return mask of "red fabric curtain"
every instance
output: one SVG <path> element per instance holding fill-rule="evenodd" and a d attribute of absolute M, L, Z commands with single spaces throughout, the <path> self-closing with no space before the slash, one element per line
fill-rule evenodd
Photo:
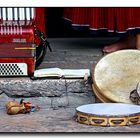
<path fill-rule="evenodd" d="M 46 34 L 45 21 L 45 8 L 35 8 L 35 24 L 38 29 L 45 34 Z M 36 44 L 39 45 L 40 41 L 36 36 Z"/>
<path fill-rule="evenodd" d="M 109 29 L 107 30 L 112 32 L 116 31 L 122 33 L 129 29 L 137 27 L 140 27 L 140 8 L 105 8 L 101 7 L 103 8 L 65 8 L 64 11 L 64 17 L 67 19 L 71 20 L 73 26 L 84 26 L 82 25 L 90 26 L 88 27 L 92 30 L 96 30 L 104 28 L 105 28 Z"/>
<path fill-rule="evenodd" d="M 45 8 L 35 8 L 35 24 L 36 26 L 40 31 L 45 33 L 46 32 L 45 25 Z"/>

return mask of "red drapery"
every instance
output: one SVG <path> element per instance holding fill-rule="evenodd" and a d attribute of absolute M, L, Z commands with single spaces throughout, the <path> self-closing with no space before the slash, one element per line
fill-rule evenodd
<path fill-rule="evenodd" d="M 113 32 L 123 33 L 130 29 L 135 29 L 140 27 L 140 8 L 105 8 L 101 7 L 103 8 L 65 8 L 64 11 L 64 18 L 65 18 L 71 21 L 73 26 L 90 26 L 88 27 L 92 30 L 104 29 L 108 29 L 108 31 Z"/>
<path fill-rule="evenodd" d="M 45 8 L 35 8 L 35 24 L 40 31 L 45 33 L 46 32 L 45 27 Z"/>
<path fill-rule="evenodd" d="M 35 8 L 35 24 L 38 29 L 45 34 L 46 34 L 45 20 L 45 8 Z M 36 36 L 36 44 L 39 45 L 40 41 Z"/>

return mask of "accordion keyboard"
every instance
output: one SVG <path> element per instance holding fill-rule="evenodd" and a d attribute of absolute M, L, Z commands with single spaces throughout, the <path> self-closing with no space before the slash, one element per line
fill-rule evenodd
<path fill-rule="evenodd" d="M 0 8 L 0 25 L 8 26 L 7 25 L 13 26 L 20 25 L 20 26 L 27 25 L 25 26 L 31 25 L 35 17 L 35 12 L 34 8 Z"/>
<path fill-rule="evenodd" d="M 0 8 L 0 37 L 1 35 L 0 43 L 12 42 L 25 43 L 27 42 L 34 43 L 34 29 L 33 24 L 35 20 L 35 8 Z"/>

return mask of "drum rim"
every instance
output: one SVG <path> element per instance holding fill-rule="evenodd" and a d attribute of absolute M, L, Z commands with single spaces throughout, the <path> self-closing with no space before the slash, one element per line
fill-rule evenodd
<path fill-rule="evenodd" d="M 108 97 L 109 96 L 105 96 L 107 95 L 102 93 L 102 92 L 97 85 L 95 79 L 95 69 L 98 63 L 107 56 L 110 55 L 115 54 L 113 53 L 125 52 L 130 51 L 135 52 L 139 52 L 140 54 L 140 51 L 135 49 L 127 49 L 123 50 L 118 50 L 118 51 L 107 54 L 100 59 L 99 60 L 99 61 L 95 63 L 97 64 L 95 64 L 93 69 L 92 72 L 93 72 L 92 77 L 93 82 L 96 87 L 96 89 L 100 94 L 105 95 L 104 96 L 107 100 L 111 100 L 113 102 L 120 102 L 122 101 L 120 99 L 119 101 Z M 121 103 L 129 103 L 129 104 L 132 102 L 123 102 Z"/>
<path fill-rule="evenodd" d="M 101 94 L 100 93 L 97 89 L 94 84 L 92 84 L 92 88 L 94 92 L 94 93 L 99 100 L 104 103 L 109 103 L 113 101 L 109 100 Z"/>
<path fill-rule="evenodd" d="M 92 116 L 93 117 L 106 118 L 121 118 L 125 117 L 123 118 L 127 117 L 128 118 L 135 117 L 139 116 L 140 118 L 140 111 L 136 113 L 131 113 L 127 115 L 101 115 L 97 114 L 99 115 L 95 114 L 94 114 L 82 112 L 78 110 L 77 111 L 78 106 L 76 109 L 76 114 L 79 114 L 84 115 L 88 117 Z M 123 103 L 119 103 L 122 104 L 132 105 L 134 104 Z M 107 104 L 119 104 L 117 103 L 104 103 Z M 103 103 L 95 103 L 98 104 L 105 104 Z M 88 105 L 92 105 L 90 104 L 85 104 Z M 82 106 L 84 106 L 83 104 Z M 137 104 L 136 106 L 138 106 Z"/>
<path fill-rule="evenodd" d="M 87 113 L 84 113 L 76 110 L 77 115 L 78 114 L 81 114 L 89 117 L 92 116 L 93 117 L 106 118 L 123 118 L 127 117 L 128 118 L 135 117 L 139 116 L 140 118 L 140 112 L 138 113 L 131 114 L 127 115 L 99 115 Z"/>
<path fill-rule="evenodd" d="M 96 62 L 92 71 L 94 73 L 92 75 L 93 84 L 92 85 L 93 85 L 92 88 L 96 96 L 98 97 L 99 100 L 103 102 L 106 102 L 106 101 L 104 101 L 104 99 L 101 99 L 101 97 L 98 96 L 103 96 L 103 98 L 105 98 L 105 100 L 107 99 L 108 100 L 110 101 L 111 100 L 111 102 L 117 102 L 107 98 L 107 97 L 102 94 L 101 90 L 98 88 L 98 86 L 96 85 L 96 81 L 95 81 L 95 69 L 98 63 L 99 63 L 103 58 L 106 57 L 107 55 L 110 55 L 110 54 L 107 54 L 100 59 Z M 96 91 L 94 91 L 94 88 Z M 93 86 L 95 86 L 93 87 Z M 99 92 L 97 93 L 97 92 Z M 100 93 L 98 94 L 98 93 Z"/>
<path fill-rule="evenodd" d="M 107 126 L 105 127 L 110 126 L 128 126 L 133 125 L 140 124 L 140 113 L 138 113 L 127 115 L 108 115 L 110 116 L 102 115 L 103 116 L 97 115 L 93 115 L 93 114 L 91 115 L 87 113 L 83 113 L 83 112 L 81 113 L 80 111 L 76 111 L 76 121 L 83 124 L 94 126 Z M 94 123 L 96 124 L 91 123 L 92 118 L 93 119 L 98 120 L 102 120 L 104 121 L 100 123 L 102 124 L 98 124 Z M 115 123 L 113 124 L 112 125 L 113 121 L 120 121 L 118 120 L 122 120 L 122 123 L 116 124 Z M 80 119 L 80 117 L 83 117 L 87 120 L 84 122 L 83 123 Z M 132 121 L 134 118 L 134 122 Z M 136 122 L 135 120 L 136 118 Z"/>

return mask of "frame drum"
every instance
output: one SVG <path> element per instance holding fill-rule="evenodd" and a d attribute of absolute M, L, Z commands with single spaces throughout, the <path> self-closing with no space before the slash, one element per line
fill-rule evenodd
<path fill-rule="evenodd" d="M 89 125 L 98 126 L 120 126 L 131 125 L 140 124 L 140 106 L 136 105 L 129 104 L 117 103 L 98 103 L 96 104 L 89 104 L 80 106 L 76 108 L 76 121 L 80 123 Z"/>
<path fill-rule="evenodd" d="M 107 103 L 111 103 L 112 101 L 107 99 L 107 98 L 100 93 L 99 92 L 96 88 L 94 84 L 92 84 L 92 87 L 97 98 L 98 98 L 100 102 Z"/>
<path fill-rule="evenodd" d="M 104 102 L 110 101 L 113 102 L 132 103 L 130 99 L 129 100 L 130 92 L 133 91 L 135 89 L 137 84 L 140 80 L 140 51 L 138 50 L 132 50 L 128 49 L 130 50 L 123 50 L 117 51 L 107 55 L 100 60 L 96 65 L 94 69 L 92 77 L 94 86 L 93 85 L 93 90 L 95 93 L 97 95 L 101 97 L 105 98 Z"/>

